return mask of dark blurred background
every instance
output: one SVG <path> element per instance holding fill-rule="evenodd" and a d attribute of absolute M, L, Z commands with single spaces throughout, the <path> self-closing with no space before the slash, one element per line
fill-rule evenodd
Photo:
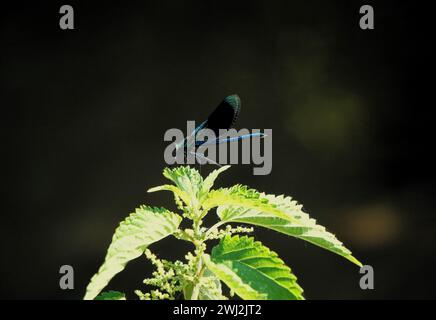
<path fill-rule="evenodd" d="M 364 264 L 373 265 L 375 272 L 375 290 L 360 290 L 358 268 L 338 256 L 306 243 L 266 230 L 256 231 L 256 237 L 278 253 L 293 269 L 308 299 L 337 299 L 434 298 L 435 238 L 435 184 L 431 110 L 434 79 L 427 77 L 431 59 L 428 9 L 423 5 L 390 1 L 246 1 L 65 2 L 2 4 L 1 21 L 1 92 L 3 144 L 2 152 L 3 166 L 1 233 L 0 299 L 82 299 L 88 281 L 102 263 L 113 232 L 120 221 L 142 203 L 175 209 L 170 193 L 147 194 L 145 189 L 164 183 L 163 134 L 169 128 L 185 128 L 187 120 L 202 121 L 227 94 L 238 93 L 243 101 L 237 128 L 273 128 L 273 170 L 269 176 L 253 176 L 251 166 L 234 166 L 218 179 L 218 187 L 242 183 L 269 193 L 291 195 L 303 204 L 306 211 L 339 237 Z M 144 289 L 142 281 L 153 269 L 143 258 L 130 262 L 125 271 L 115 277 L 107 288 L 126 292 L 133 299 L 133 289 Z M 169 238 L 151 247 L 161 258 L 180 258 L 189 247 L 178 249 L 174 240 Z M 375 30 L 364 31 L 359 28 L 359 7 L 364 4 L 373 4 L 375 12 Z M 61 4 L 71 4 L 75 10 L 75 30 L 63 31 L 58 27 Z M 59 289 L 59 267 L 65 264 L 73 265 L 75 272 L 75 290 Z M 203 174 L 214 167 L 202 167 Z"/>

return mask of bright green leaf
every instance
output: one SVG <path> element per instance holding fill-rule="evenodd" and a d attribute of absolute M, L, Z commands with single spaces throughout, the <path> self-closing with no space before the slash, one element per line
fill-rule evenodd
<path fill-rule="evenodd" d="M 221 240 L 219 244 L 212 249 L 211 255 L 204 255 L 204 260 L 208 268 L 233 291 L 239 296 L 246 300 L 259 300 L 264 299 L 275 300 L 304 299 L 302 295 L 303 290 L 296 282 L 297 278 L 292 273 L 290 268 L 285 265 L 275 252 L 271 251 L 260 243 L 249 237 L 227 236 Z"/>
<path fill-rule="evenodd" d="M 222 188 L 215 190 L 211 190 L 206 198 L 203 202 L 202 205 L 205 210 L 209 210 L 212 208 L 219 206 L 229 206 L 229 205 L 247 208 L 269 213 L 276 216 L 289 220 L 293 220 L 293 217 L 289 215 L 281 209 L 277 208 L 275 204 L 269 203 L 268 199 L 261 197 L 261 194 L 257 190 L 248 188 L 247 186 L 240 185 L 236 185 L 230 188 Z"/>
<path fill-rule="evenodd" d="M 302 205 L 300 205 L 290 197 L 267 195 L 261 193 L 260 197 L 266 199 L 268 203 L 275 206 L 275 208 L 282 211 L 285 217 L 288 216 L 292 219 L 285 219 L 262 209 L 251 208 L 247 208 L 243 206 L 220 206 L 217 210 L 220 219 L 226 222 L 233 222 L 246 223 L 261 226 L 267 228 L 307 241 L 344 257 L 359 266 L 362 265 L 351 253 L 333 234 L 329 232 L 322 226 L 317 224 L 315 220 L 309 217 L 309 215 L 302 210 Z"/>
<path fill-rule="evenodd" d="M 174 182 L 179 189 L 191 195 L 197 195 L 198 191 L 202 189 L 203 179 L 197 170 L 188 166 L 181 166 L 172 169 L 164 168 L 163 175 L 167 178 Z"/>
<path fill-rule="evenodd" d="M 202 189 L 203 183 L 203 179 L 197 170 L 188 166 L 182 166 L 174 168 L 164 168 L 163 175 L 170 180 L 177 186 L 178 190 L 174 189 L 174 187 L 168 186 L 163 186 L 150 189 L 149 192 L 157 191 L 162 190 L 169 190 L 173 192 L 179 196 L 188 206 L 195 208 L 199 207 L 199 196 Z"/>
<path fill-rule="evenodd" d="M 201 192 L 202 192 L 202 196 L 205 196 L 209 192 L 213 185 L 217 177 L 224 171 L 230 168 L 230 167 L 231 166 L 228 165 L 224 166 L 211 172 L 204 181 L 203 184 Z"/>
<path fill-rule="evenodd" d="M 157 208 L 142 206 L 123 221 L 116 230 L 109 247 L 103 264 L 92 278 L 88 286 L 84 299 L 94 299 L 98 294 L 116 274 L 123 270 L 128 262 L 140 256 L 150 244 L 160 240 L 173 233 L 178 227 L 182 218 L 178 215 L 162 208 Z"/>
<path fill-rule="evenodd" d="M 192 205 L 191 204 L 191 197 L 187 192 L 183 191 L 177 187 L 173 185 L 161 185 L 163 186 L 159 186 L 151 188 L 146 192 L 150 192 L 149 193 L 160 191 L 170 191 L 174 193 L 177 196 L 188 206 Z"/>
<path fill-rule="evenodd" d="M 125 295 L 124 293 L 116 291 L 109 291 L 107 292 L 103 292 L 98 295 L 95 299 L 96 300 L 126 300 Z"/>

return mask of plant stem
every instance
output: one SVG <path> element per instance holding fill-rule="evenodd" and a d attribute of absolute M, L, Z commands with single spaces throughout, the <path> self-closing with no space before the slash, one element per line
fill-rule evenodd
<path fill-rule="evenodd" d="M 202 248 L 203 242 L 202 237 L 203 235 L 200 228 L 201 222 L 201 217 L 199 217 L 193 221 L 194 243 L 198 257 L 198 260 L 194 282 L 194 287 L 190 299 L 193 300 L 197 300 L 199 295 L 200 285 L 200 280 L 203 274 L 205 266 L 203 265 L 202 256 L 203 251 Z"/>
<path fill-rule="evenodd" d="M 194 286 L 191 297 L 191 300 L 198 300 L 200 285 L 200 280 L 203 274 L 205 267 L 202 262 L 201 256 L 199 259 L 199 264 L 198 262 L 197 269 L 198 271 L 196 277 L 196 283 Z"/>

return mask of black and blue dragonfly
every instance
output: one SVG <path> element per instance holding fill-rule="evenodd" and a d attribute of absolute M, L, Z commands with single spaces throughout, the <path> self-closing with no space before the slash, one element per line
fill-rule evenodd
<path fill-rule="evenodd" d="M 226 97 L 209 116 L 206 120 L 196 127 L 190 136 L 187 137 L 176 145 L 176 152 L 180 151 L 182 148 L 185 155 L 189 153 L 216 165 L 221 166 L 220 164 L 195 151 L 196 148 L 200 146 L 223 144 L 224 143 L 233 142 L 254 137 L 265 138 L 266 134 L 258 132 L 231 137 L 227 136 L 223 139 L 219 134 L 220 129 L 228 129 L 232 128 L 237 119 L 241 109 L 241 100 L 237 93 Z M 208 129 L 212 130 L 217 138 L 209 140 L 197 140 L 198 133 L 204 129 Z"/>

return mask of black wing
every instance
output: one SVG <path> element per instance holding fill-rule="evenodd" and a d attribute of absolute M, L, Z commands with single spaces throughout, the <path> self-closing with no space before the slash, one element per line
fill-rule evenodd
<path fill-rule="evenodd" d="M 210 115 L 207 120 L 204 127 L 213 130 L 217 138 L 219 134 L 219 129 L 230 129 L 234 124 L 239 114 L 241 106 L 241 101 L 238 95 L 234 94 L 226 97 L 217 107 Z"/>

